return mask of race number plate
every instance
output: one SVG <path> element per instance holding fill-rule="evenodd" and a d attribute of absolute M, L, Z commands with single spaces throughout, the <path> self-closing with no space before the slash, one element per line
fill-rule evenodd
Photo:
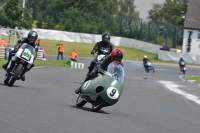
<path fill-rule="evenodd" d="M 30 60 L 32 54 L 31 53 L 28 49 L 25 49 L 22 54 L 21 57 L 27 60 Z"/>
<path fill-rule="evenodd" d="M 117 99 L 119 97 L 119 93 L 117 89 L 113 87 L 109 87 L 107 90 L 107 94 L 109 98 L 113 99 Z"/>

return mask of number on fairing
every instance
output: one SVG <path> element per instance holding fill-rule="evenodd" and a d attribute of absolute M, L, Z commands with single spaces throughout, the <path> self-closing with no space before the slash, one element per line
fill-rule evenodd
<path fill-rule="evenodd" d="M 119 93 L 117 89 L 113 87 L 109 87 L 107 90 L 107 96 L 111 99 L 115 99 L 119 98 Z"/>
<path fill-rule="evenodd" d="M 115 95 L 116 91 L 116 89 L 113 89 L 110 94 L 111 98 L 112 97 Z"/>
<path fill-rule="evenodd" d="M 89 85 L 91 81 L 90 80 L 86 82 L 83 84 L 83 90 L 86 90 Z"/>

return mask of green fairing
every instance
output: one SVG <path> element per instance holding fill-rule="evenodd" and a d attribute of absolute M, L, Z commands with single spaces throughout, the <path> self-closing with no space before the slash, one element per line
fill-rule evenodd
<path fill-rule="evenodd" d="M 84 84 L 81 89 L 82 95 L 87 96 L 89 96 L 90 97 L 92 101 L 96 101 L 97 97 L 99 97 L 100 96 L 104 101 L 105 102 L 110 105 L 114 105 L 113 104 L 117 103 L 117 102 L 121 95 L 123 90 L 123 85 L 117 81 L 112 77 L 107 75 L 103 75 L 103 77 L 100 73 L 99 75 L 101 75 L 88 81 L 84 83 Z M 117 89 L 119 93 L 119 97 L 116 99 L 112 99 L 108 97 L 107 92 L 106 92 L 109 87 L 113 87 Z M 104 90 L 99 93 L 96 93 L 96 89 L 99 85 L 100 86 L 104 88 Z M 87 88 L 85 88 L 88 82 L 90 82 L 90 83 Z"/>

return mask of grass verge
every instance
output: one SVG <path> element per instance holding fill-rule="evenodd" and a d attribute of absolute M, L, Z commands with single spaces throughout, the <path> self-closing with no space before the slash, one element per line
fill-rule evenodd
<path fill-rule="evenodd" d="M 40 66 L 55 66 L 66 67 L 70 67 L 69 62 L 67 65 L 67 60 L 45 60 L 47 61 L 40 60 L 36 59 L 38 60 L 35 60 L 35 67 Z M 0 70 L 2 67 L 1 66 L 7 62 L 7 60 L 0 59 Z"/>
<path fill-rule="evenodd" d="M 184 76 L 184 79 L 187 80 L 195 80 L 195 84 L 196 83 L 200 84 L 200 75 L 194 75 L 192 76 Z"/>

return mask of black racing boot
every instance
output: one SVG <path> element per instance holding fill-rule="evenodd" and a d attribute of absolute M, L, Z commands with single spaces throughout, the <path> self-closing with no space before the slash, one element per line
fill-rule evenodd
<path fill-rule="evenodd" d="M 88 76 L 92 78 L 93 77 L 97 77 L 98 76 L 98 72 L 97 68 L 94 68 L 91 73 L 88 74 Z"/>
<path fill-rule="evenodd" d="M 76 95 L 77 94 L 81 93 L 81 88 L 82 86 L 79 87 L 79 88 L 75 90 Z"/>
<path fill-rule="evenodd" d="M 2 68 L 6 71 L 9 61 L 5 64 L 1 66 L 3 67 Z"/>

